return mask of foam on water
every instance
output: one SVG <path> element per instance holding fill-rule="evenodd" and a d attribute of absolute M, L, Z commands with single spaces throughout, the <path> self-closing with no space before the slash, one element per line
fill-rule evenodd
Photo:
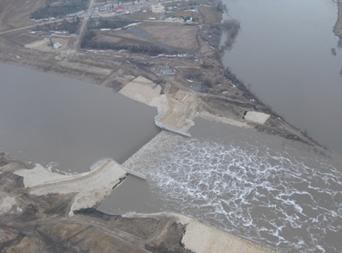
<path fill-rule="evenodd" d="M 134 169 L 143 170 L 148 176 L 155 191 L 161 192 L 165 196 L 164 205 L 168 209 L 190 215 L 219 226 L 227 230 L 258 242 L 266 243 L 285 252 L 342 252 L 341 241 L 334 238 L 342 238 L 342 173 L 323 159 L 316 157 L 309 157 L 310 161 L 296 158 L 296 154 L 286 153 L 278 153 L 265 146 L 241 145 L 234 143 L 228 145 L 220 143 L 195 139 L 187 139 L 164 133 L 153 144 L 127 165 Z"/>

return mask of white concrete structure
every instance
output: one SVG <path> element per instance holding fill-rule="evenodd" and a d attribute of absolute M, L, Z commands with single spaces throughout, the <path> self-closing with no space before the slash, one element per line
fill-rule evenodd
<path fill-rule="evenodd" d="M 154 106 L 154 101 L 159 99 L 161 93 L 161 89 L 160 85 L 157 85 L 153 82 L 152 81 L 141 76 L 139 76 L 124 86 L 119 92 L 121 94 L 131 99 L 150 106 Z"/>
<path fill-rule="evenodd" d="M 244 118 L 245 120 L 253 123 L 260 124 L 262 125 L 266 123 L 266 121 L 271 117 L 269 116 L 271 115 L 260 112 L 253 111 L 249 111 L 245 114 Z"/>
<path fill-rule="evenodd" d="M 53 47 L 54 49 L 58 49 L 62 47 L 62 44 L 58 42 L 54 42 L 56 43 L 53 43 Z"/>
<path fill-rule="evenodd" d="M 155 117 L 155 124 L 160 128 L 185 136 L 190 137 L 188 130 L 194 125 L 193 118 L 195 117 L 197 110 L 197 101 L 196 96 L 191 93 L 179 90 L 172 94 L 161 94 L 161 86 L 156 84 L 150 80 L 149 80 L 141 76 L 136 78 L 124 86 L 119 92 L 121 94 L 129 98 L 153 107 L 157 108 L 158 113 Z"/>
<path fill-rule="evenodd" d="M 65 175 L 53 172 L 39 165 L 32 169 L 24 169 L 15 171 L 15 174 L 23 177 L 24 185 L 29 188 L 31 194 L 38 195 L 46 195 L 50 193 L 64 194 L 75 193 L 75 196 L 72 203 L 69 214 L 72 215 L 74 211 L 84 208 L 88 208 L 92 207 L 104 199 L 104 197 L 110 194 L 113 188 L 120 184 L 121 181 L 126 177 L 127 173 L 119 164 L 112 160 L 106 159 L 107 160 L 102 160 L 96 163 L 89 172 L 73 175 Z"/>
<path fill-rule="evenodd" d="M 194 220 L 189 220 L 191 221 L 186 222 L 186 230 L 182 240 L 184 247 L 196 253 L 270 253 L 271 251 L 262 247 L 260 247 L 255 244 L 219 230 L 213 227 L 208 226 L 198 222 Z"/>

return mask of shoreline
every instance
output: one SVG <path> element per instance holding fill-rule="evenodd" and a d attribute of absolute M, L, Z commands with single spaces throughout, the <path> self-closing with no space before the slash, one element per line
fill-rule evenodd
<path fill-rule="evenodd" d="M 95 164 L 90 172 L 72 175 L 64 175 L 52 172 L 38 165 L 33 168 L 31 164 L 10 160 L 3 153 L 0 157 L 0 179 L 2 183 L 0 189 L 0 221 L 2 225 L 0 236 L 1 241 L 6 243 L 1 249 L 7 252 L 14 250 L 18 252 L 42 252 L 42 247 L 54 248 L 59 252 L 62 247 L 64 252 L 78 247 L 94 252 L 137 252 L 141 253 L 173 251 L 183 253 L 223 253 L 228 249 L 233 253 L 247 252 L 254 253 L 269 253 L 274 252 L 267 248 L 197 221 L 192 218 L 172 213 L 165 213 L 110 215 L 100 212 L 92 208 L 106 195 L 120 185 L 127 175 L 124 169 L 113 161 L 104 160 Z M 92 179 L 103 182 L 98 184 L 93 184 Z M 97 174 L 104 174 L 100 179 Z M 19 241 L 14 239 L 21 235 Z M 51 243 L 55 240 L 59 243 Z"/>
<path fill-rule="evenodd" d="M 262 112 L 269 114 L 274 118 L 287 125 L 295 132 L 298 133 L 293 135 L 285 136 L 280 133 L 279 132 L 279 136 L 286 138 L 291 140 L 300 141 L 309 145 L 316 146 L 326 152 L 328 149 L 327 147 L 321 144 L 302 130 L 290 123 L 282 116 L 272 109 L 271 106 L 267 105 L 257 96 L 251 91 L 247 87 L 235 74 L 230 71 L 229 66 L 224 66 L 222 59 L 229 49 L 223 50 L 218 49 L 219 57 L 219 61 L 223 68 L 225 73 L 225 77 L 229 80 L 241 90 L 242 90 L 246 98 L 253 101 L 252 105 L 255 110 L 259 110 Z M 340 33 L 338 36 L 342 38 L 342 3 L 339 3 L 339 16 L 340 18 L 335 27 L 335 32 L 336 30 L 337 24 L 340 24 Z M 273 135 L 272 130 L 263 127 L 261 125 L 256 128 L 259 130 Z M 226 7 L 222 8 L 227 12 L 227 8 L 222 2 L 222 0 L 218 0 Z M 224 15 L 222 15 L 222 21 L 224 21 Z M 235 42 L 235 38 L 233 38 L 233 45 Z"/>
<path fill-rule="evenodd" d="M 223 11 L 226 11 L 221 1 L 212 1 L 207 7 L 201 4 L 199 14 L 202 19 L 197 26 L 207 26 L 207 30 L 214 29 L 218 29 L 218 33 L 214 36 L 204 39 L 200 37 L 203 35 L 197 34 L 197 40 L 200 46 L 199 51 L 193 56 L 200 61 L 194 65 L 203 69 L 203 67 L 214 69 L 221 78 L 226 79 L 224 87 L 231 85 L 239 90 L 240 95 L 236 96 L 235 95 L 217 94 L 221 88 L 217 87 L 209 88 L 209 90 L 204 92 L 197 92 L 182 83 L 180 89 L 187 89 L 194 94 L 198 93 L 206 105 L 211 104 L 212 114 L 221 117 L 225 117 L 225 109 L 220 110 L 222 103 L 232 107 L 236 118 L 242 119 L 244 111 L 253 110 L 263 112 L 271 115 L 271 119 L 269 119 L 267 124 L 253 126 L 257 129 L 267 133 L 281 136 L 285 138 L 303 142 L 309 145 L 315 146 L 323 152 L 327 149 L 317 142 L 303 131 L 297 128 L 288 122 L 281 116 L 272 110 L 272 108 L 266 105 L 245 86 L 228 68 L 223 65 L 222 58 L 225 51 L 219 45 L 224 33 L 228 31 L 233 37 L 227 39 L 232 41 L 225 42 L 229 47 L 234 41 L 234 36 L 238 34 L 232 27 L 237 24 L 230 24 L 224 23 Z M 130 74 L 124 74 L 123 78 L 125 81 L 117 86 L 115 81 L 110 81 L 112 76 L 117 72 L 112 71 L 110 75 L 95 74 L 86 70 L 83 66 L 78 70 L 68 67 L 71 63 L 67 51 L 61 55 L 57 52 L 41 52 L 34 50 L 30 50 L 17 48 L 16 52 L 16 56 L 12 55 L 0 54 L 0 59 L 5 62 L 9 62 L 23 66 L 48 72 L 52 72 L 85 81 L 93 81 L 98 85 L 104 85 L 112 88 L 117 91 L 135 78 L 140 75 L 150 78 L 150 74 L 142 69 L 136 70 L 129 65 L 124 70 Z M 82 62 L 84 58 L 93 54 L 89 49 L 83 49 L 76 53 L 79 54 L 71 57 L 72 61 Z M 132 57 L 132 55 L 109 50 L 117 58 L 118 62 L 108 65 L 107 69 L 118 65 L 126 57 Z M 106 65 L 110 57 L 104 55 L 100 50 L 94 57 L 103 59 L 107 58 L 104 63 L 93 65 L 96 66 Z M 187 62 L 188 59 L 175 59 L 175 63 Z M 168 126 L 158 122 L 157 125 L 162 126 L 168 129 Z M 154 82 L 158 81 L 155 76 L 151 80 Z M 216 16 L 216 20 L 212 21 L 212 16 Z M 169 59 L 161 59 L 163 63 Z M 24 57 L 20 56 L 22 49 Z M 172 83 L 170 86 L 166 89 L 172 89 Z M 143 56 L 136 55 L 137 59 Z M 86 64 L 94 64 L 92 61 Z M 176 80 L 183 82 L 187 80 Z M 91 70 L 91 65 L 87 68 Z M 165 89 L 164 84 L 161 89 Z M 39 59 L 39 61 L 33 59 Z"/>
<path fill-rule="evenodd" d="M 214 114 L 220 117 L 225 117 L 223 110 L 215 110 L 221 105 L 221 100 L 225 103 L 229 104 L 234 107 L 240 112 L 234 116 L 241 119 L 243 111 L 250 110 L 260 111 L 271 115 L 271 118 L 268 124 L 254 126 L 259 130 L 271 134 L 279 135 L 285 138 L 303 142 L 309 145 L 315 146 L 319 149 L 326 150 L 326 147 L 324 147 L 302 131 L 289 123 L 281 116 L 275 112 L 270 107 L 266 105 L 251 92 L 246 87 L 239 79 L 224 66 L 221 59 L 223 52 L 220 47 L 211 49 L 213 50 L 208 57 L 205 55 L 199 54 L 198 59 L 204 63 L 207 61 L 211 62 L 210 64 L 213 69 L 224 76 L 232 85 L 237 87 L 244 98 L 231 99 L 225 95 L 211 94 L 211 92 L 200 92 L 199 96 L 204 98 L 204 100 L 209 99 L 214 106 Z M 40 70 L 47 72 L 52 72 L 57 74 L 61 74 L 84 81 L 93 81 L 98 85 L 103 85 L 104 82 L 111 83 L 105 80 L 110 77 L 98 77 L 92 74 L 86 74 L 76 71 L 76 72 L 65 69 L 59 67 L 63 65 L 52 64 L 49 56 L 45 61 L 39 63 L 35 61 L 25 60 L 22 57 L 18 58 L 14 57 L 5 59 L 0 55 L 0 59 L 5 62 Z M 91 52 L 87 51 L 79 51 L 80 56 L 84 57 Z M 222 26 L 220 31 L 221 35 L 217 39 L 221 40 L 222 33 L 224 33 Z M 37 52 L 31 50 L 30 53 L 34 57 Z M 220 24 L 223 20 L 223 16 L 221 13 L 220 18 Z M 114 50 L 118 57 L 123 57 Z M 214 7 L 217 1 L 213 1 L 213 5 Z M 218 41 L 211 43 L 218 45 Z M 132 77 L 129 77 L 128 81 L 132 81 Z M 216 10 L 218 14 L 222 10 Z M 55 58 L 59 55 L 51 55 Z M 113 89 L 118 90 L 118 88 L 112 87 Z M 128 83 L 119 86 L 122 87 Z M 192 89 L 188 90 L 193 93 Z M 184 85 L 181 89 L 185 89 Z M 164 126 L 163 124 L 159 124 L 160 126 Z M 18 54 L 20 56 L 20 49 Z"/>
<path fill-rule="evenodd" d="M 195 36 L 199 47 L 189 59 L 175 56 L 174 59 L 158 55 L 157 57 L 126 51 L 83 49 L 69 56 L 67 52 L 44 52 L 20 48 L 16 45 L 12 48 L 5 43 L 4 48 L 12 49 L 0 56 L 1 61 L 9 61 L 18 65 L 68 76 L 81 80 L 94 81 L 95 84 L 109 87 L 119 92 L 127 91 L 125 96 L 158 109 L 158 114 L 155 119 L 155 124 L 160 128 L 185 136 L 190 137 L 188 132 L 197 116 L 211 120 L 240 127 L 252 128 L 265 133 L 300 142 L 313 147 L 324 154 L 327 149 L 308 136 L 301 130 L 290 124 L 254 95 L 222 62 L 223 52 L 218 44 L 224 33 L 222 7 L 214 6 L 221 1 L 214 1 L 208 6 L 199 5 L 200 22 L 192 25 L 198 29 Z M 44 235 L 51 240 L 68 242 L 68 237 L 64 237 L 61 231 L 70 229 L 69 237 L 88 229 L 96 233 L 95 228 L 101 230 L 111 244 L 113 239 L 138 243 L 139 252 L 145 252 L 146 248 L 161 250 L 166 239 L 154 236 L 141 239 L 140 231 L 116 231 L 111 225 L 117 220 L 123 220 L 120 229 L 131 229 L 132 224 L 126 225 L 127 220 L 152 219 L 145 223 L 148 228 L 156 226 L 154 222 L 167 220 L 167 224 L 160 231 L 167 235 L 171 229 L 178 241 L 177 247 L 185 253 L 193 252 L 200 253 L 224 252 L 228 246 L 238 248 L 236 252 L 259 252 L 272 252 L 257 245 L 234 236 L 233 244 L 229 241 L 232 234 L 221 232 L 209 226 L 196 224 L 197 228 L 189 227 L 190 235 L 186 234 L 187 230 L 186 224 L 193 224 L 188 218 L 177 218 L 185 222 L 174 222 L 173 218 L 160 217 L 156 214 L 149 215 L 113 216 L 105 214 L 99 215 L 93 208 L 118 185 L 116 180 L 103 189 L 83 190 L 93 183 L 88 180 L 72 179 L 81 181 L 84 188 L 77 189 L 65 187 L 68 183 L 57 180 L 54 186 L 44 184 L 39 191 L 42 201 L 35 204 L 36 197 L 31 197 L 30 185 L 25 184 L 25 178 L 32 170 L 24 174 L 15 172 L 19 168 L 24 166 L 13 160 L 12 164 L 0 155 L 0 179 L 5 181 L 9 184 L 8 189 L 19 187 L 19 193 L 5 192 L 12 198 L 17 197 L 20 201 L 12 202 L 10 208 L 6 207 L 5 219 L 0 221 L 6 224 L 8 217 L 15 219 L 31 217 L 25 211 L 30 209 L 29 204 L 39 211 L 33 211 L 35 217 L 46 219 L 48 223 L 39 223 Z M 271 117 L 263 124 L 246 121 L 243 115 L 249 111 L 267 113 Z M 160 76 L 151 70 L 150 64 L 156 67 L 163 64 L 175 70 L 174 76 Z M 208 31 L 219 28 L 220 36 L 213 39 L 203 39 L 204 25 Z M 148 84 L 140 87 L 144 95 L 131 93 L 136 89 L 137 78 L 146 78 Z M 56 215 L 58 221 L 75 222 L 77 229 L 58 224 L 51 218 L 51 214 Z M 127 159 L 123 164 L 128 163 L 160 134 L 160 132 Z M 96 73 L 98 66 L 111 70 L 110 74 Z M 48 197 L 63 205 L 61 207 L 49 202 Z M 93 238 L 102 239 L 91 233 L 91 236 L 85 235 L 86 240 Z M 219 79 L 214 83 L 207 83 L 217 75 Z M 81 65 L 71 69 L 70 64 L 77 62 Z M 94 66 L 93 70 L 86 71 L 86 66 Z M 18 57 L 12 52 L 13 48 L 18 50 Z M 194 75 L 195 70 L 200 73 L 201 77 Z M 126 91 L 131 83 L 134 89 Z M 74 212 L 76 217 L 67 217 Z M 13 180 L 8 183 L 6 176 Z M 204 244 L 215 246 L 206 248 Z M 121 171 L 120 176 L 127 175 Z M 195 84 L 200 82 L 199 89 Z M 75 192 L 81 195 L 76 198 Z M 2 45 L 0 40 L 0 49 L 3 50 Z M 93 247 L 97 244 L 92 240 Z M 25 199 L 20 195 L 25 193 Z M 19 225 L 16 232 L 20 231 Z M 220 16 L 219 22 L 216 16 Z M 218 236 L 219 242 L 215 242 Z M 210 74 L 207 79 L 206 74 Z"/>
<path fill-rule="evenodd" d="M 341 41 L 342 39 L 342 2 L 340 2 L 336 1 L 337 7 L 338 8 L 337 15 L 337 19 L 336 23 L 334 27 L 334 32 L 336 36 L 340 38 Z"/>

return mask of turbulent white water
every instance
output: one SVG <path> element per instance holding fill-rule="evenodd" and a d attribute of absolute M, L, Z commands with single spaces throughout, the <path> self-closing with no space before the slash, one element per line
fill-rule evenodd
<path fill-rule="evenodd" d="M 186 139 L 163 133 L 131 161 L 127 165 L 140 171 L 142 170 L 148 175 L 155 190 L 162 192 L 166 199 L 163 201 L 165 208 L 195 216 L 202 220 L 210 222 L 232 232 L 256 241 L 266 243 L 285 252 L 341 252 L 341 241 L 335 238 L 342 238 L 342 172 L 323 160 L 319 161 L 318 157 L 311 157 L 309 161 L 299 160 L 297 154 L 285 153 L 278 153 L 263 145 L 255 145 L 226 144 L 195 139 Z"/>

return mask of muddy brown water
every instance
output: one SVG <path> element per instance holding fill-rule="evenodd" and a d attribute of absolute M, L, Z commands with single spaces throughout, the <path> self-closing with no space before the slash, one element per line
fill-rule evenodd
<path fill-rule="evenodd" d="M 337 4 L 331 0 L 288 0 L 284 1 L 266 0 L 223 0 L 228 9 L 228 17 L 236 19 L 240 22 L 241 28 L 233 46 L 231 50 L 225 53 L 224 62 L 238 78 L 242 80 L 258 97 L 286 119 L 297 127 L 307 131 L 312 137 L 321 143 L 342 154 L 342 99 L 342 78 L 341 74 L 342 64 L 342 49 L 338 49 L 338 38 L 334 35 L 333 30 L 337 17 Z"/>
<path fill-rule="evenodd" d="M 12 65 L 0 64 L 0 151 L 9 153 L 12 157 L 44 164 L 57 165 L 65 170 L 76 172 L 89 170 L 90 166 L 101 158 L 112 158 L 121 163 L 160 131 L 155 127 L 153 119 L 156 113 L 156 109 L 140 104 L 113 92 L 108 88 L 98 86 L 82 81 L 66 78 L 56 74 L 40 72 Z"/>

